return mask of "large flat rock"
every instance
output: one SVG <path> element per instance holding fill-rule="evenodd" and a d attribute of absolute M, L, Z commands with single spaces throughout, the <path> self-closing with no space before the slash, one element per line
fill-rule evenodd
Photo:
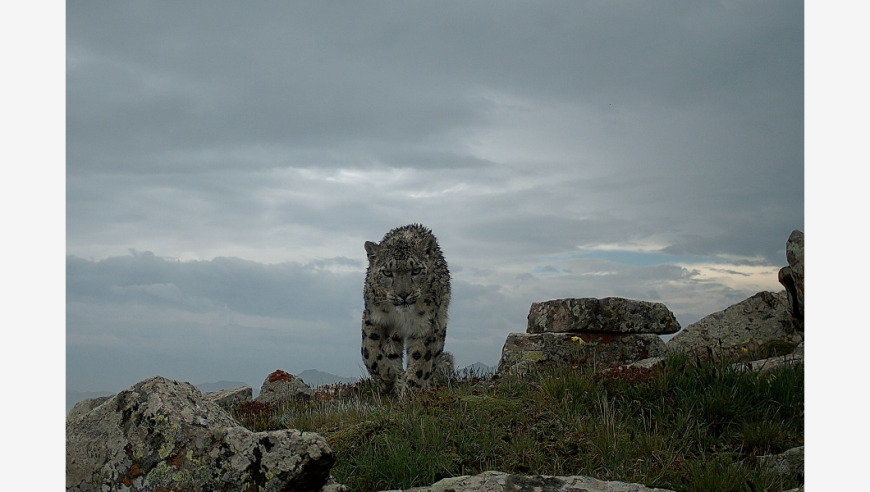
<path fill-rule="evenodd" d="M 404 492 L 470 492 L 474 491 L 497 492 L 520 491 L 575 492 L 673 492 L 673 490 L 647 487 L 641 484 L 615 481 L 605 481 L 586 476 L 568 476 L 524 475 L 512 474 L 496 471 L 488 471 L 477 475 L 446 478 L 428 487 L 419 487 L 408 489 Z M 387 491 L 391 492 L 401 492 L 403 491 Z"/>
<path fill-rule="evenodd" d="M 567 364 L 592 364 L 600 367 L 630 364 L 651 357 L 664 356 L 668 348 L 658 335 L 650 334 L 558 333 L 510 333 L 504 345 L 498 369 L 500 373 L 514 369 L 523 369 L 532 366 Z"/>
<path fill-rule="evenodd" d="M 621 334 L 671 334 L 680 330 L 680 326 L 672 312 L 662 303 L 632 300 L 617 297 L 599 298 L 572 298 L 553 300 L 532 304 L 529 312 L 527 333 L 578 333 L 583 332 Z"/>

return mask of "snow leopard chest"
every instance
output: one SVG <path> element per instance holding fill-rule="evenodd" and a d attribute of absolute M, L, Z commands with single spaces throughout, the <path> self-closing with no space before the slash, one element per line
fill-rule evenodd
<path fill-rule="evenodd" d="M 432 315 L 425 310 L 421 310 L 415 306 L 404 308 L 400 308 L 393 306 L 389 306 L 386 310 L 376 309 L 372 312 L 371 320 L 382 326 L 389 328 L 391 332 L 399 332 L 405 338 L 414 338 L 429 335 L 432 331 Z"/>

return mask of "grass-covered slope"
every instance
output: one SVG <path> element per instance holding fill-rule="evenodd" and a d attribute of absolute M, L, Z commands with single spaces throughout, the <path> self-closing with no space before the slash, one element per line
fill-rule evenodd
<path fill-rule="evenodd" d="M 354 491 L 372 491 L 429 485 L 442 478 L 498 470 L 510 473 L 561 475 L 588 475 L 599 479 L 632 482 L 681 491 L 729 491 L 784 490 L 801 485 L 793 478 L 781 479 L 758 466 L 756 456 L 781 452 L 804 443 L 804 389 L 803 366 L 785 366 L 762 374 L 737 370 L 725 361 L 688 360 L 685 355 L 673 355 L 655 369 L 613 369 L 596 373 L 584 368 L 560 367 L 519 379 L 509 375 L 490 381 L 466 375 L 441 388 L 419 393 L 407 400 L 378 395 L 370 381 L 343 387 L 335 396 L 322 394 L 313 400 L 275 408 L 253 402 L 237 407 L 235 416 L 254 431 L 289 427 L 321 433 L 336 453 L 337 461 L 331 474 Z"/>

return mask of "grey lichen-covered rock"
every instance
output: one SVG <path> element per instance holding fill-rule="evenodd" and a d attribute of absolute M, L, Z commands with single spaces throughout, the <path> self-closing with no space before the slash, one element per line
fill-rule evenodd
<path fill-rule="evenodd" d="M 655 334 L 624 334 L 620 335 L 595 333 L 511 333 L 507 337 L 497 371 L 502 374 L 509 372 L 524 371 L 530 368 L 548 365 L 571 364 L 595 365 L 602 367 L 630 364 L 644 359 L 666 355 L 667 349 L 665 343 Z"/>
<path fill-rule="evenodd" d="M 632 300 L 616 297 L 601 298 L 573 298 L 553 300 L 532 304 L 528 317 L 527 333 L 574 333 L 587 332 L 621 334 L 636 334 L 640 333 L 669 334 L 679 332 L 680 326 L 672 312 L 662 303 Z"/>
<path fill-rule="evenodd" d="M 240 387 L 213 392 L 205 393 L 203 397 L 207 400 L 215 403 L 227 410 L 231 409 L 238 404 L 252 401 L 252 388 L 246 386 Z"/>
<path fill-rule="evenodd" d="M 759 456 L 758 459 L 760 466 L 769 470 L 774 474 L 785 477 L 793 477 L 799 480 L 803 480 L 804 476 L 804 446 L 793 448 L 779 454 Z"/>
<path fill-rule="evenodd" d="M 206 400 L 192 384 L 155 377 L 141 382 L 116 395 L 78 419 L 67 421 L 66 440 L 66 490 L 81 491 L 124 490 L 132 491 L 187 490 L 236 491 L 249 490 L 273 491 L 294 490 L 320 490 L 327 482 L 335 457 L 323 438 L 315 433 L 287 430 L 254 433 L 242 427 L 215 403 Z"/>
<path fill-rule="evenodd" d="M 75 404 L 67 416 L 67 420 L 74 420 L 80 418 L 92 410 L 111 398 L 110 395 L 96 398 L 86 399 Z"/>
<path fill-rule="evenodd" d="M 261 403 L 278 404 L 300 400 L 308 400 L 316 393 L 299 377 L 288 373 L 282 370 L 276 370 L 268 375 L 262 384 L 260 392 L 255 401 Z"/>
<path fill-rule="evenodd" d="M 797 330 L 803 331 L 804 317 L 804 233 L 796 229 L 791 233 L 786 245 L 786 258 L 789 265 L 779 270 L 778 280 L 786 289 L 788 300 L 788 309 Z"/>
<path fill-rule="evenodd" d="M 740 355 L 741 351 L 753 351 L 773 342 L 784 342 L 793 348 L 802 341 L 802 334 L 795 331 L 787 307 L 786 293 L 759 292 L 746 300 L 710 315 L 690 325 L 667 342 L 668 348 L 677 351 L 683 351 L 703 356 L 713 354 L 724 356 Z"/>
<path fill-rule="evenodd" d="M 674 492 L 668 489 L 652 488 L 640 484 L 615 481 L 604 481 L 585 476 L 558 476 L 509 474 L 496 471 L 488 471 L 481 474 L 472 476 L 463 476 L 444 479 L 428 487 L 418 487 L 405 490 L 404 492 L 502 492 L 527 491 L 566 492 L 582 491 L 593 492 Z"/>

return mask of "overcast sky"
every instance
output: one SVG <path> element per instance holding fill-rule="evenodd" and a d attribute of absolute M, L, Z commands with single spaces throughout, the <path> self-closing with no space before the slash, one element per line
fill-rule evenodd
<path fill-rule="evenodd" d="M 434 229 L 454 277 L 447 346 L 461 366 L 477 362 L 496 365 L 507 333 L 524 331 L 530 303 L 555 298 L 617 296 L 666 303 L 683 326 L 764 290 L 778 291 L 777 270 L 786 264 L 785 243 L 792 229 L 804 229 L 803 3 L 791 0 L 759 2 L 287 2 L 68 2 L 66 23 L 66 360 L 69 391 L 118 391 L 154 374 L 192 382 L 243 381 L 257 388 L 270 371 L 316 369 L 346 376 L 362 375 L 359 350 L 366 240 L 378 241 L 391 228 L 416 221 Z"/>

